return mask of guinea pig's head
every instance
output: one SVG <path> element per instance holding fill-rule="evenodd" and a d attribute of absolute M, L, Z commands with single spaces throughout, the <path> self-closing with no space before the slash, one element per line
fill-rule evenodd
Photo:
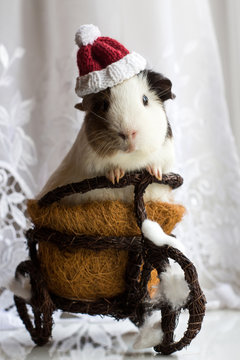
<path fill-rule="evenodd" d="M 86 111 L 85 124 L 86 133 L 89 143 L 94 150 L 102 157 L 111 156 L 119 152 L 126 153 L 137 152 L 150 153 L 158 149 L 163 145 L 167 138 L 172 136 L 171 128 L 166 116 L 164 105 L 164 101 L 175 97 L 171 90 L 172 86 L 171 81 L 160 74 L 149 70 L 144 70 L 137 75 L 117 85 L 95 94 L 88 95 L 83 98 L 82 104 L 75 106 L 80 109 Z"/>

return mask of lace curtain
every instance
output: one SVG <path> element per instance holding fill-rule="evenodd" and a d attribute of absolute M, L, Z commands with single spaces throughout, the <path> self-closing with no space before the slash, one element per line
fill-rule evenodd
<path fill-rule="evenodd" d="M 187 209 L 187 215 L 176 231 L 188 249 L 188 255 L 194 262 L 198 270 L 201 283 L 207 295 L 210 307 L 240 308 L 240 269 L 239 265 L 240 249 L 240 226 L 239 222 L 240 204 L 240 179 L 239 160 L 231 127 L 226 102 L 221 62 L 208 0 L 184 0 L 180 2 L 172 0 L 152 0 L 148 2 L 136 0 L 103 1 L 91 0 L 49 1 L 13 0 L 8 2 L 0 2 L 0 170 L 0 283 L 3 287 L 6 281 L 14 272 L 16 266 L 26 255 L 23 231 L 29 226 L 25 218 L 26 198 L 32 197 L 38 192 L 70 147 L 82 123 L 81 115 L 73 108 L 78 99 L 74 93 L 75 79 L 77 72 L 75 56 L 74 33 L 81 23 L 93 23 L 98 25 L 102 33 L 117 39 L 129 48 L 138 52 L 148 59 L 150 67 L 167 75 L 173 83 L 176 100 L 167 104 L 167 111 L 173 128 L 177 158 L 176 169 L 185 179 L 184 185 L 176 192 L 176 201 L 183 203 Z M 8 308 L 12 304 L 11 295 L 3 290 L 0 299 L 1 308 Z"/>

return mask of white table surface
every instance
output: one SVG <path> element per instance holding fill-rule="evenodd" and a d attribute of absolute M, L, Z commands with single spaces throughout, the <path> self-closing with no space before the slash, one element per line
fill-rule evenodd
<path fill-rule="evenodd" d="M 152 359 L 157 355 L 149 350 L 145 350 L 141 353 L 134 353 L 132 349 L 132 345 L 136 336 L 136 330 L 128 324 L 128 334 L 122 336 L 124 343 L 123 350 L 115 352 L 102 347 L 93 348 L 91 344 L 85 344 L 84 350 L 71 348 L 71 334 L 75 334 L 78 329 L 80 319 L 57 320 L 53 330 L 53 341 L 41 348 L 34 346 L 26 330 L 21 326 L 11 330 L 0 330 L 0 359 L 29 360 L 46 360 L 50 359 L 57 360 L 100 360 L 104 359 L 109 360 L 119 360 Z M 169 356 L 157 356 L 162 360 L 240 360 L 240 311 L 220 310 L 222 311 L 208 311 L 201 331 L 188 348 Z M 186 316 L 184 314 L 178 326 L 179 335 L 185 328 Z M 120 326 L 118 322 L 114 326 L 115 332 L 120 331 Z M 101 336 L 101 326 L 97 325 L 96 328 L 99 333 L 95 336 Z M 61 341 L 70 334 L 70 336 L 67 344 Z M 103 323 L 106 320 L 102 319 Z"/>

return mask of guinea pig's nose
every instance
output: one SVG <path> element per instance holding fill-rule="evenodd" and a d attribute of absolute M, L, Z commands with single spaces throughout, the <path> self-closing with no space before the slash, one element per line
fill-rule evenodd
<path fill-rule="evenodd" d="M 136 135 L 137 135 L 137 131 L 133 130 L 129 130 L 131 131 L 127 131 L 123 133 L 124 132 L 119 132 L 118 135 L 124 140 L 130 139 L 129 140 L 135 139 Z"/>
<path fill-rule="evenodd" d="M 130 132 L 130 136 L 133 140 L 136 136 L 137 134 L 137 131 L 133 130 L 134 131 Z"/>
<path fill-rule="evenodd" d="M 137 134 L 137 131 L 135 130 L 128 130 L 127 133 L 127 138 L 130 140 L 134 140 Z"/>

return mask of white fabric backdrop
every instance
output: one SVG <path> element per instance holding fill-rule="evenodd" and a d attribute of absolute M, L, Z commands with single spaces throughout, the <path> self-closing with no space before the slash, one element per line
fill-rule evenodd
<path fill-rule="evenodd" d="M 240 153 L 240 104 L 239 100 L 240 88 L 240 75 L 239 71 L 240 55 L 240 25 L 239 21 L 240 7 L 240 2 L 237 0 L 210 0 L 211 9 L 215 27 L 223 68 L 223 72 L 225 84 L 225 91 L 228 104 L 229 104 L 230 120 L 237 145 L 239 155 Z"/>
<path fill-rule="evenodd" d="M 127 1 L 70 0 L 66 1 L 49 0 L 12 0 L 7 2 L 0 0 L 0 7 L 0 116 L 0 198 L 1 226 L 0 231 L 1 263 L 0 283 L 4 284 L 26 252 L 23 246 L 23 228 L 27 226 L 23 216 L 25 209 L 20 192 L 26 197 L 36 194 L 70 147 L 83 121 L 73 106 L 78 100 L 74 93 L 75 79 L 77 75 L 74 40 L 75 31 L 82 23 L 95 23 L 103 34 L 117 39 L 131 50 L 135 50 L 147 58 L 150 67 L 167 75 L 172 80 L 177 99 L 166 106 L 173 127 L 177 157 L 176 170 L 185 178 L 185 183 L 176 193 L 176 200 L 184 204 L 188 210 L 186 218 L 177 229 L 177 233 L 189 249 L 188 255 L 196 264 L 202 285 L 208 297 L 210 306 L 240 308 L 239 258 L 240 254 L 240 226 L 238 216 L 240 209 L 240 178 L 239 161 L 228 112 L 224 90 L 224 80 L 213 20 L 208 0 L 184 0 L 180 2 L 175 0 Z M 0 300 L 6 305 L 6 291 Z"/>

